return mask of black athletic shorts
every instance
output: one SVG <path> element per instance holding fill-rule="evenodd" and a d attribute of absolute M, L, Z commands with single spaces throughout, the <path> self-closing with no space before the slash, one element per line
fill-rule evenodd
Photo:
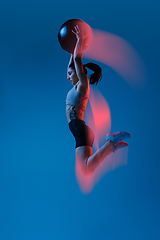
<path fill-rule="evenodd" d="M 74 119 L 69 122 L 69 126 L 70 130 L 75 138 L 76 142 L 76 146 L 75 148 L 79 147 L 80 146 L 91 146 L 91 147 L 93 146 L 94 138 L 94 134 L 92 130 L 87 126 L 83 120 L 78 119 Z"/>

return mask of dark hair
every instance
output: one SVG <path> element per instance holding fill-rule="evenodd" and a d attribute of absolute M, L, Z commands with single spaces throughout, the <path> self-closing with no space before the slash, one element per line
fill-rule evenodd
<path fill-rule="evenodd" d="M 86 67 L 95 72 L 91 74 L 90 77 L 90 81 L 89 81 L 91 85 L 96 83 L 96 86 L 100 80 L 101 82 L 102 76 L 102 70 L 100 66 L 94 63 L 88 62 L 90 63 L 88 63 L 84 65 L 83 66 L 84 71 L 88 72 L 87 71 Z"/>
<path fill-rule="evenodd" d="M 86 67 L 87 68 L 95 72 L 91 74 L 89 80 L 89 82 L 91 85 L 96 83 L 97 86 L 98 82 L 102 79 L 102 70 L 100 66 L 94 63 L 89 62 L 89 63 L 83 65 L 83 69 L 86 75 L 87 75 L 87 71 Z M 74 62 L 71 62 L 70 66 L 69 64 L 69 68 L 71 68 L 75 70 Z"/>

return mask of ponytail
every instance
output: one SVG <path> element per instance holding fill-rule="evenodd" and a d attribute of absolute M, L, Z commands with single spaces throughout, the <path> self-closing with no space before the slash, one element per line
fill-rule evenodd
<path fill-rule="evenodd" d="M 90 77 L 89 82 L 91 85 L 96 83 L 97 86 L 98 82 L 102 79 L 102 71 L 101 67 L 96 64 L 90 62 L 84 65 L 83 66 L 84 71 L 87 75 L 87 71 L 86 67 L 95 72 L 91 74 Z"/>

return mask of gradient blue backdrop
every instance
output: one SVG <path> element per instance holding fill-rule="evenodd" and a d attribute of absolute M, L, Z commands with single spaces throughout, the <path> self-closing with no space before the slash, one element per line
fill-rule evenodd
<path fill-rule="evenodd" d="M 0 240 L 90 240 L 120 240 L 160 239 L 160 195 L 159 191 L 160 177 L 159 141 L 160 129 L 159 125 L 160 121 L 160 60 L 160 19 L 159 14 L 160 10 L 158 0 L 134 0 L 93 1 L 62 1 L 55 3 L 49 0 L 43 1 L 30 0 L 20 1 L 1 0 L 0 7 Z M 70 18 L 79 18 L 87 22 L 91 27 L 116 34 L 129 42 L 138 52 L 146 65 L 148 78 L 146 86 L 139 88 L 132 88 L 114 71 L 104 64 L 100 64 L 103 69 L 103 80 L 98 87 L 110 105 L 112 121 L 112 131 L 127 130 L 134 136 L 129 140 L 128 159 L 128 164 L 106 174 L 90 194 L 86 195 L 81 193 L 75 177 L 74 139 L 69 131 L 65 113 L 65 100 L 67 91 L 72 87 L 66 79 L 66 68 L 69 58 L 69 54 L 62 50 L 57 39 L 57 34 L 61 25 Z"/>

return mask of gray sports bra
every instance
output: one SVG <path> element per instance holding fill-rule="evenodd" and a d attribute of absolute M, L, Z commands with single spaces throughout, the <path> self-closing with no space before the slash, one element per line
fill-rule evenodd
<path fill-rule="evenodd" d="M 87 105 L 88 104 L 84 104 L 84 100 L 88 99 L 89 97 L 88 93 L 86 96 L 85 94 L 85 96 L 80 93 L 76 90 L 76 84 L 68 93 L 66 99 L 66 105 L 69 105 L 74 106 L 79 108 L 83 111 L 85 112 Z"/>

